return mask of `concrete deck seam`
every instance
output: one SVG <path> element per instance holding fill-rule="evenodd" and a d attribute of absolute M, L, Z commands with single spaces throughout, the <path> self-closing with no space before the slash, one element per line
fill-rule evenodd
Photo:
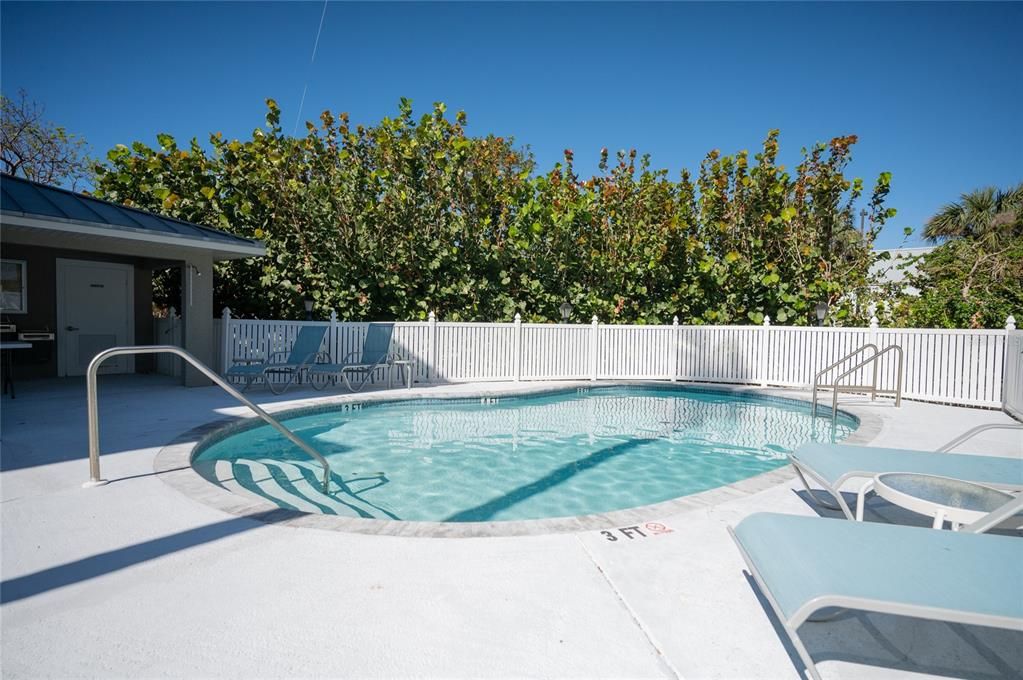
<path fill-rule="evenodd" d="M 659 662 L 677 680 L 684 680 L 682 675 L 669 660 L 654 639 L 650 631 L 644 626 L 637 613 L 629 604 L 622 593 L 599 563 L 594 555 L 585 544 L 579 533 L 574 536 L 586 555 L 632 620 L 635 625 L 656 654 Z"/>

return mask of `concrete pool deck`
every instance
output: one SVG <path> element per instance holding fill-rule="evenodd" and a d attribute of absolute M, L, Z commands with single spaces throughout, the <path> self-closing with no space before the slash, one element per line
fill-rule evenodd
<path fill-rule="evenodd" d="M 22 382 L 17 400 L 2 403 L 0 662 L 3 677 L 350 677 L 795 678 L 801 669 L 743 571 L 744 566 L 725 529 L 750 513 L 765 510 L 812 515 L 793 474 L 758 491 L 645 518 L 672 531 L 610 542 L 599 530 L 513 537 L 427 538 L 362 534 L 289 526 L 233 515 L 194 500 L 160 479 L 153 462 L 159 450 L 192 428 L 245 411 L 217 388 L 182 388 L 155 376 L 100 378 L 102 471 L 111 484 L 95 489 L 80 488 L 87 475 L 84 387 L 79 381 Z M 828 623 L 804 625 L 803 638 L 825 677 L 1018 677 L 1023 666 L 1023 633 L 852 612 Z M 902 408 L 846 397 L 842 408 L 872 416 L 879 426 L 870 444 L 932 449 L 979 424 L 1014 422 L 1001 412 L 904 402 Z M 965 449 L 1023 459 L 1023 436 L 1009 430 L 979 434 Z M 537 388 L 534 383 L 418 387 L 412 392 L 436 396 Z M 255 388 L 256 401 L 295 408 L 323 395 L 299 390 L 277 397 Z M 916 520 L 875 500 L 867 519 Z"/>

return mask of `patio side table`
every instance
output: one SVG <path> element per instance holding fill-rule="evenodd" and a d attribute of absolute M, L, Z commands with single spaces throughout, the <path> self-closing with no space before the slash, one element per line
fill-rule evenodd
<path fill-rule="evenodd" d="M 1011 494 L 972 482 L 933 475 L 910 473 L 886 473 L 875 476 L 873 487 L 875 493 L 889 502 L 916 513 L 933 517 L 932 528 L 943 529 L 945 519 L 950 522 L 953 532 L 961 526 L 975 521 L 1013 499 Z"/>
<path fill-rule="evenodd" d="M 402 372 L 407 389 L 411 389 L 413 377 L 413 368 L 416 363 L 412 360 L 395 360 L 390 363 L 388 370 L 388 388 L 392 387 L 393 370 L 398 367 Z"/>
<path fill-rule="evenodd" d="M 30 349 L 34 346 L 29 342 L 13 341 L 0 341 L 0 368 L 3 374 L 2 381 L 3 385 L 2 390 L 5 395 L 10 390 L 11 399 L 15 399 L 15 392 L 13 378 L 13 369 L 12 352 L 21 349 Z"/>

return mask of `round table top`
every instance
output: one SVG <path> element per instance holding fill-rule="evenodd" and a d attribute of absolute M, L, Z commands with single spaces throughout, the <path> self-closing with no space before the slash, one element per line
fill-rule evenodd
<path fill-rule="evenodd" d="M 930 504 L 975 513 L 985 514 L 993 511 L 1013 499 L 1012 495 L 980 484 L 941 476 L 912 473 L 887 473 L 876 476 L 875 483 L 877 487 L 886 487 L 896 492 Z"/>

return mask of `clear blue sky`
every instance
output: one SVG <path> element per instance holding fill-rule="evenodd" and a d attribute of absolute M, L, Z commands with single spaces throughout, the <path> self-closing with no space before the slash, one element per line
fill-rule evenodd
<path fill-rule="evenodd" d="M 293 126 L 305 83 L 309 84 L 302 119 L 312 119 L 325 108 L 350 112 L 355 122 L 371 123 L 396 112 L 399 96 L 411 98 L 420 113 L 437 100 L 468 113 L 471 133 L 511 136 L 532 149 L 542 170 L 550 167 L 567 147 L 573 149 L 581 172 L 595 172 L 599 148 L 636 148 L 676 176 L 681 167 L 695 168 L 708 149 L 755 151 L 769 128 L 782 129 L 783 162 L 794 163 L 800 147 L 843 134 L 860 135 L 851 172 L 871 182 L 881 170 L 894 172 L 890 204 L 900 210 L 879 244 L 898 246 L 905 226 L 917 228 L 942 204 L 971 189 L 987 185 L 1007 186 L 1023 180 L 1023 4 L 496 4 L 328 4 L 315 64 L 309 62 L 323 3 L 155 3 L 71 4 L 2 2 L 2 89 L 9 97 L 22 87 L 46 106 L 49 118 L 86 137 L 98 156 L 114 145 L 140 139 L 154 145 L 157 131 L 204 141 L 212 130 L 243 137 L 262 122 L 266 97 L 279 101 L 288 130 Z"/>

